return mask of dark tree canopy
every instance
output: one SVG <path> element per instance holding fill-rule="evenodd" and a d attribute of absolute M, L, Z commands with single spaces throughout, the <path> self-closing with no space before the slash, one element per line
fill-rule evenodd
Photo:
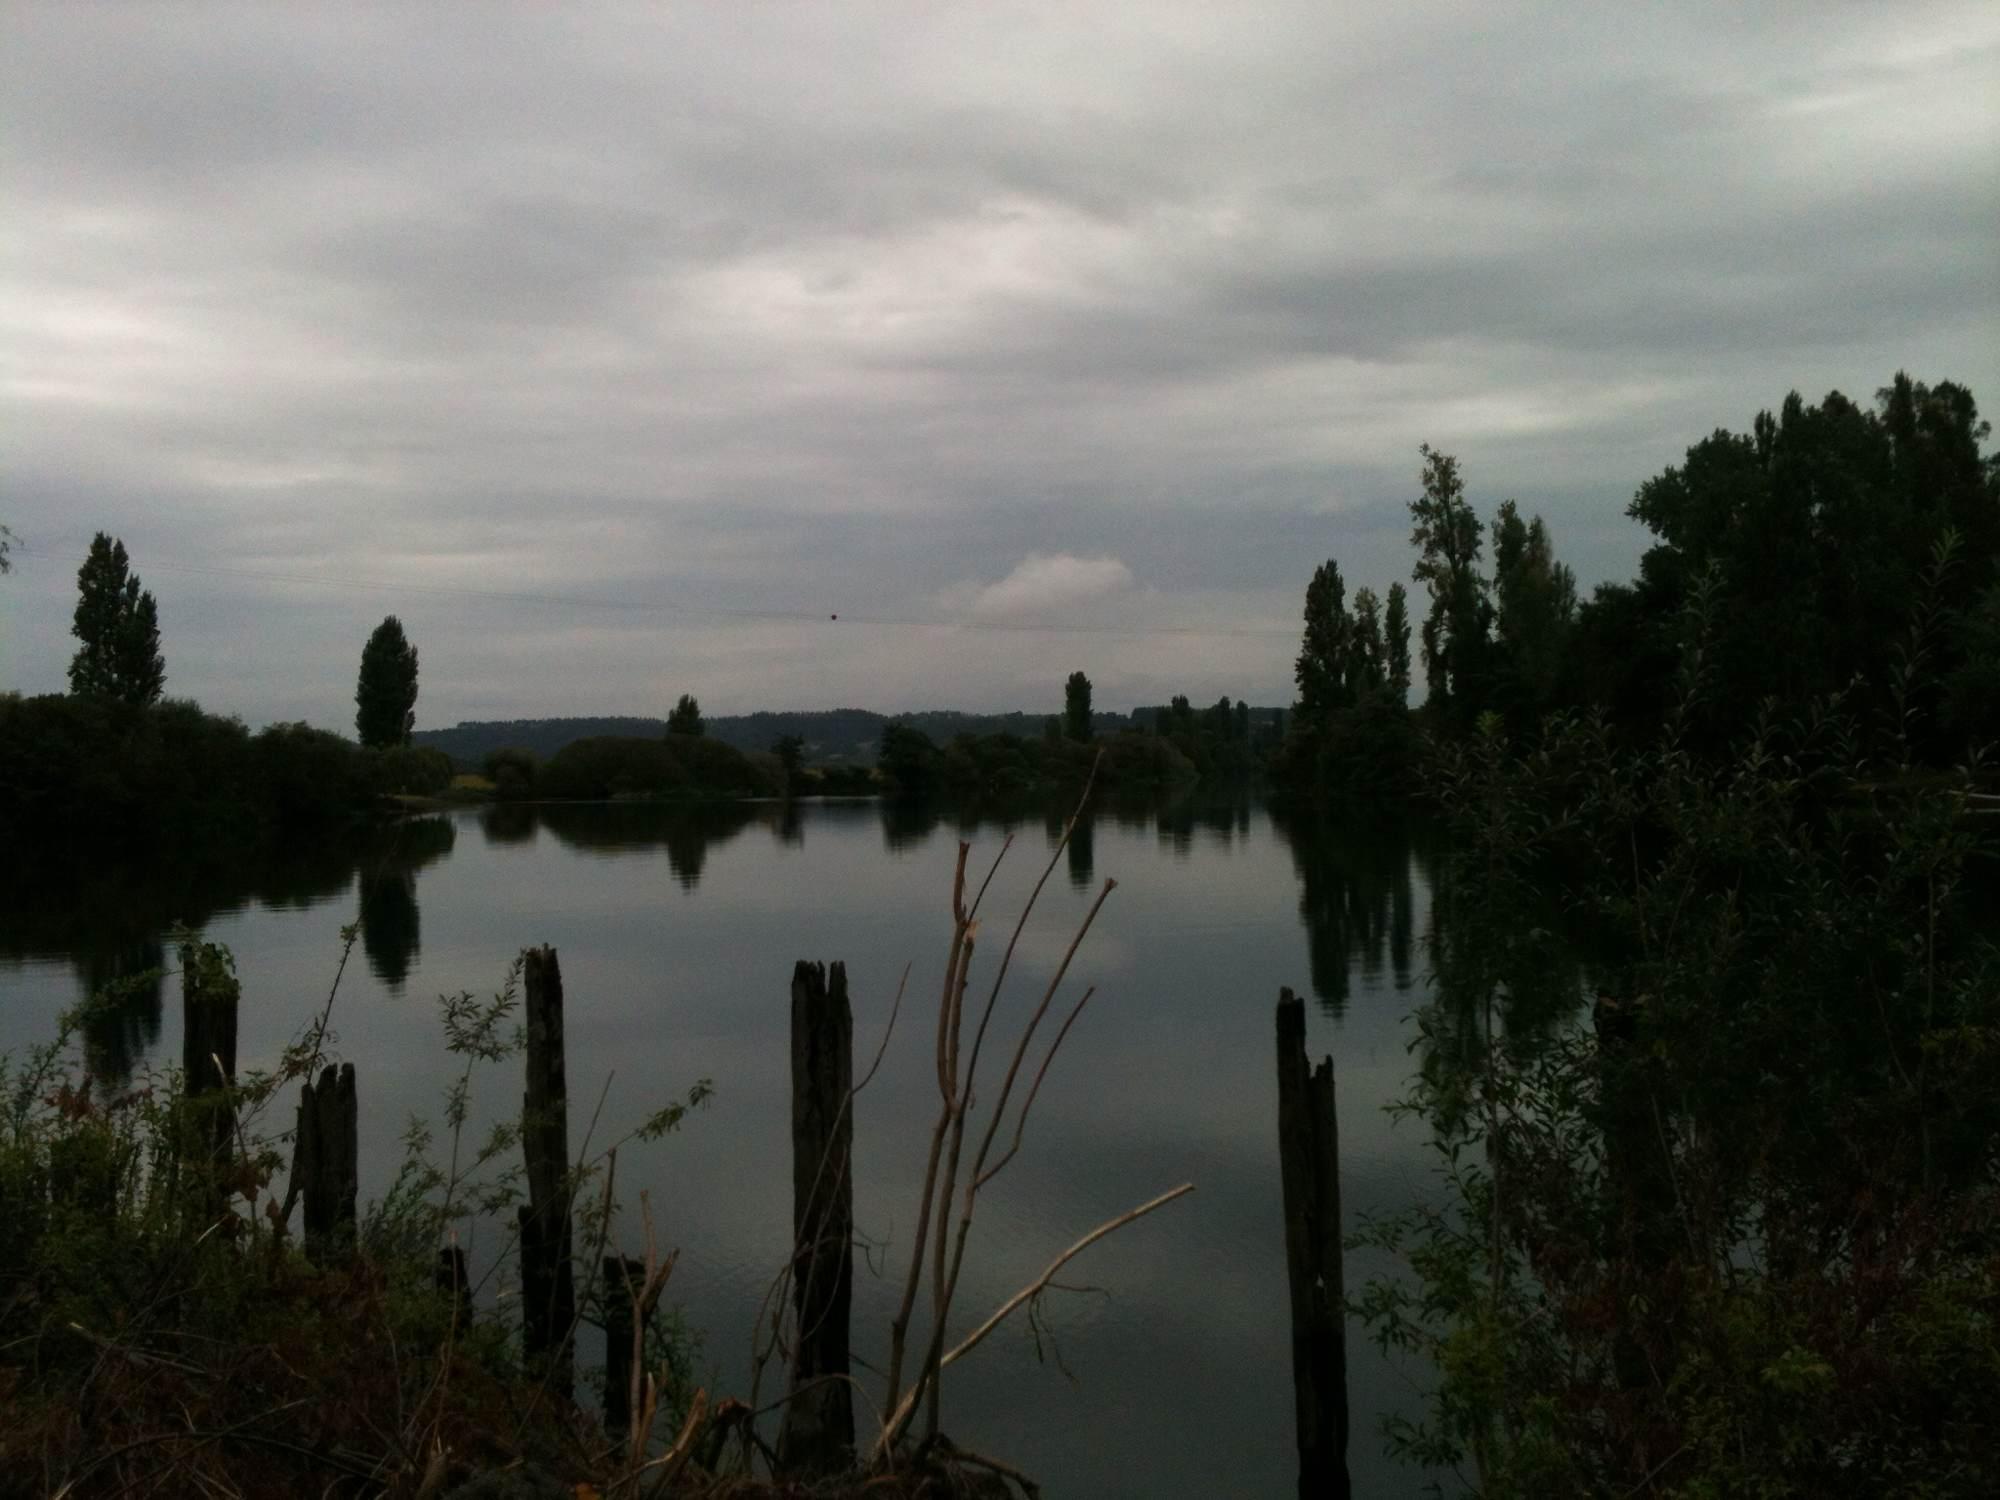
<path fill-rule="evenodd" d="M 2000 468 L 1978 446 L 1989 433 L 1970 392 L 1947 381 L 1930 387 L 1899 373 L 1868 411 L 1837 391 L 1810 407 L 1792 392 L 1774 415 L 1761 411 L 1746 434 L 1719 430 L 1687 450 L 1685 461 L 1641 485 L 1628 511 L 1656 537 L 1633 587 L 1651 660 L 1670 659 L 1685 629 L 1688 607 L 1703 596 L 1707 713 L 1717 726 L 1746 724 L 1766 700 L 1795 705 L 1842 692 L 1874 724 L 1901 713 L 1894 701 L 1901 669 L 1922 657 L 1929 689 L 1908 703 L 1918 759 L 1948 758 L 1961 752 L 1968 705 L 1940 701 L 1940 694 L 1968 688 L 1979 673 L 1984 626 L 1979 600 L 2000 578 Z M 1921 642 L 1911 636 L 1919 605 L 1931 610 Z M 1614 622 L 1601 609 L 1587 616 L 1593 632 Z M 1600 663 L 1617 648 L 1593 642 L 1588 655 Z"/>
<path fill-rule="evenodd" d="M 691 694 L 682 694 L 666 720 L 666 732 L 671 735 L 698 737 L 704 735 L 705 725 L 697 700 Z"/>
<path fill-rule="evenodd" d="M 362 655 L 356 691 L 356 728 L 363 746 L 385 748 L 406 744 L 414 722 L 414 705 L 418 692 L 418 652 L 407 638 L 397 616 L 387 616 L 370 636 Z"/>
<path fill-rule="evenodd" d="M 146 705 L 159 701 L 165 678 L 155 601 L 128 568 L 128 557 L 122 541 L 98 532 L 78 573 L 78 598 L 71 632 L 82 642 L 69 667 L 70 688 L 76 695 Z"/>
<path fill-rule="evenodd" d="M 1088 742 L 1091 737 L 1091 704 L 1092 684 L 1081 670 L 1072 673 L 1065 683 L 1064 727 L 1068 738 L 1078 742 Z"/>

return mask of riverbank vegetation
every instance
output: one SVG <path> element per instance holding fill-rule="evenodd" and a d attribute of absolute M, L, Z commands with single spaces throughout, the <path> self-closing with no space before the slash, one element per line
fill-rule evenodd
<path fill-rule="evenodd" d="M 1433 988 L 1418 1016 L 1418 1073 L 1403 1109 L 1430 1128 L 1448 1194 L 1440 1204 L 1360 1227 L 1357 1240 L 1402 1251 L 1411 1276 L 1369 1286 L 1350 1306 L 1384 1345 L 1421 1352 L 1437 1372 L 1428 1416 L 1391 1426 L 1391 1445 L 1485 1497 L 1992 1494 L 2000 1480 L 2000 1093 L 2000 951 L 1994 798 L 1982 794 L 1991 706 L 1967 688 L 1990 672 L 1985 632 L 2000 556 L 2000 481 L 1968 395 L 1898 379 L 1869 414 L 1838 398 L 1760 418 L 1748 438 L 1719 433 L 1642 491 L 1632 508 L 1660 537 L 1633 587 L 1607 587 L 1569 619 L 1554 670 L 1535 677 L 1486 621 L 1479 588 L 1437 590 L 1424 644 L 1437 704 L 1420 784 L 1450 826 L 1428 934 Z M 1431 498 L 1459 505 L 1456 477 L 1430 454 Z M 1579 708 L 1560 699 L 1590 681 L 1602 692 Z"/>
<path fill-rule="evenodd" d="M 1903 757 L 1914 766 L 1944 768 L 2000 738 L 2000 464 L 1980 447 L 1990 433 L 1969 390 L 1945 381 L 1930 386 L 1899 372 L 1869 408 L 1835 392 L 1809 407 L 1795 393 L 1740 434 L 1721 429 L 1689 448 L 1684 462 L 1642 483 L 1625 511 L 1653 536 L 1632 582 L 1602 584 L 1584 599 L 1549 527 L 1508 500 L 1485 522 L 1475 511 L 1457 460 L 1426 447 L 1411 515 L 1424 702 L 1411 710 L 1403 693 L 1413 673 L 1395 585 L 1378 626 L 1374 594 L 1364 589 L 1347 605 L 1337 559 L 1323 565 L 1308 591 L 1296 673 L 1300 699 L 1277 765 L 1283 782 L 1316 795 L 1376 798 L 1408 791 L 1425 754 L 1421 742 L 1464 743 L 1487 714 L 1497 714 L 1511 740 L 1526 744 L 1553 714 L 1596 713 L 1619 748 L 1636 753 L 1660 742 L 1687 642 L 1686 621 L 1698 597 L 1709 625 L 1704 664 L 1708 713 L 1686 748 L 1710 758 L 1731 753 L 1759 716 L 1794 717 L 1838 694 L 1862 724 L 1904 723 Z M 1922 601 L 1923 654 L 1911 654 L 1912 601 Z"/>

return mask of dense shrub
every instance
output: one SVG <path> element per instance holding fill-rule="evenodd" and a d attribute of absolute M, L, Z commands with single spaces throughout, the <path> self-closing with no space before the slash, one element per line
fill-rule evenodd
<path fill-rule="evenodd" d="M 0 696 L 0 831 L 16 838 L 80 840 L 111 838 L 146 844 L 247 839 L 297 825 L 320 827 L 364 814 L 374 789 L 370 763 L 350 740 L 300 724 L 271 726 L 253 737 L 239 719 L 210 715 L 185 699 L 146 707 L 56 694 L 27 698 Z"/>
<path fill-rule="evenodd" d="M 565 747 L 540 770 L 536 783 L 537 795 L 556 800 L 602 800 L 620 798 L 716 798 L 775 795 L 779 789 L 772 777 L 734 747 L 705 737 L 674 735 L 656 739 L 602 737 L 577 741 Z"/>
<path fill-rule="evenodd" d="M 452 779 L 453 767 L 449 756 L 434 747 L 401 745 L 368 752 L 372 784 L 377 793 L 422 796 L 436 796 L 446 790 Z"/>
<path fill-rule="evenodd" d="M 961 735 L 941 750 L 922 732 L 893 724 L 884 731 L 878 763 L 883 776 L 900 795 L 921 795 L 937 789 L 1000 796 L 1042 788 L 1079 786 L 1096 764 L 1099 788 L 1157 788 L 1193 780 L 1197 769 L 1171 742 L 1161 736 L 1129 731 L 1083 743 L 1065 738 L 1024 738 L 1008 734 L 977 736 Z"/>
<path fill-rule="evenodd" d="M 527 800 L 536 796 L 542 761 L 533 751 L 514 747 L 503 747 L 487 754 L 482 764 L 483 775 L 493 784 L 496 798 L 503 801 Z"/>

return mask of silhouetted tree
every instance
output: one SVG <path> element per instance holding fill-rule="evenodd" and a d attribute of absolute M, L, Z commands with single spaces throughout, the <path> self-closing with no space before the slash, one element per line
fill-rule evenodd
<path fill-rule="evenodd" d="M 1384 621 L 1384 647 L 1385 675 L 1394 701 L 1399 705 L 1406 704 L 1411 680 L 1410 632 L 1407 608 L 1407 592 L 1398 581 L 1389 588 Z"/>
<path fill-rule="evenodd" d="M 362 744 L 370 748 L 385 748 L 406 744 L 414 723 L 413 710 L 418 691 L 418 652 L 407 638 L 398 618 L 391 614 L 378 625 L 366 643 L 361 660 L 356 693 L 356 729 Z"/>
<path fill-rule="evenodd" d="M 1064 720 L 1067 737 L 1078 742 L 1088 742 L 1091 738 L 1091 706 L 1092 684 L 1082 671 L 1074 671 L 1065 683 L 1065 701 Z"/>
<path fill-rule="evenodd" d="M 69 667 L 70 690 L 77 696 L 103 698 L 142 706 L 158 702 L 164 682 L 164 663 L 160 652 L 157 612 L 153 595 L 142 590 L 139 578 L 128 571 L 128 557 L 122 541 L 98 532 L 78 573 L 78 598 L 71 632 L 82 642 Z"/>
<path fill-rule="evenodd" d="M 798 735 L 783 735 L 775 741 L 772 748 L 783 770 L 787 792 L 792 791 L 797 784 L 803 760 L 804 740 Z"/>
<path fill-rule="evenodd" d="M 1337 561 L 1330 559 L 1316 569 L 1305 596 L 1303 641 L 1295 665 L 1295 679 L 1299 690 L 1298 717 L 1307 724 L 1320 724 L 1333 710 L 1346 704 L 1345 674 L 1351 625 L 1345 606 L 1345 588 Z"/>
<path fill-rule="evenodd" d="M 1457 459 L 1423 445 L 1422 496 L 1411 502 L 1412 544 L 1420 553 L 1413 571 L 1415 579 L 1428 585 L 1431 604 L 1421 632 L 1431 707 L 1438 713 L 1466 723 L 1480 709 L 1492 612 L 1487 583 L 1478 570 L 1483 528 L 1466 499 Z"/>
<path fill-rule="evenodd" d="M 1555 561 L 1547 529 L 1540 515 L 1524 523 L 1515 501 L 1502 503 L 1494 525 L 1495 587 L 1498 598 L 1496 625 L 1508 706 L 1517 710 L 1538 711 L 1550 702 L 1561 670 L 1576 605 L 1575 579 L 1571 569 Z"/>
<path fill-rule="evenodd" d="M 1356 698 L 1377 688 L 1385 680 L 1385 654 L 1378 596 L 1371 589 L 1357 590 L 1354 600 L 1344 675 L 1347 697 Z"/>
<path fill-rule="evenodd" d="M 696 699 L 691 694 L 682 694 L 666 722 L 666 732 L 671 735 L 699 737 L 705 733 L 705 724 Z"/>

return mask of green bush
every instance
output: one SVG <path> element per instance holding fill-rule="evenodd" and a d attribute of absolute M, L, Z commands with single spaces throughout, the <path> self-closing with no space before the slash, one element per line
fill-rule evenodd
<path fill-rule="evenodd" d="M 453 769 L 450 757 L 440 750 L 429 746 L 396 746 L 385 749 L 364 752 L 368 758 L 373 788 L 380 794 L 435 796 L 445 791 L 452 781 Z"/>

